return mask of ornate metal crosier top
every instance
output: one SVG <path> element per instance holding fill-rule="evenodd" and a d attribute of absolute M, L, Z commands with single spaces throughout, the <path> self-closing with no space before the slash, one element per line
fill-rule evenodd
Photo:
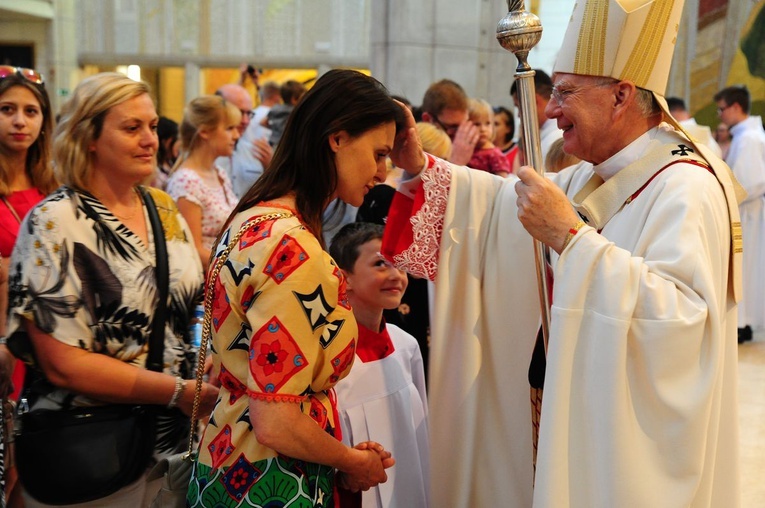
<path fill-rule="evenodd" d="M 518 58 L 518 71 L 528 71 L 532 69 L 526 61 L 529 51 L 541 40 L 542 27 L 538 16 L 524 9 L 524 0 L 508 0 L 508 13 L 499 21 L 496 32 L 496 36 L 501 46 L 505 49 L 512 52 Z"/>

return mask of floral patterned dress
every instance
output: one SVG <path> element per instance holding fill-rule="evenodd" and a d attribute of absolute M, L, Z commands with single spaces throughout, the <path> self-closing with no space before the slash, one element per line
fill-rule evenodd
<path fill-rule="evenodd" d="M 167 182 L 167 191 L 177 202 L 180 198 L 184 198 L 202 208 L 202 220 L 201 229 L 203 246 L 207 249 L 211 249 L 218 235 L 238 201 L 226 172 L 217 166 L 215 167 L 220 185 L 215 187 L 208 186 L 193 169 L 181 167 L 172 173 Z"/>
<path fill-rule="evenodd" d="M 220 372 L 221 387 L 219 397 L 202 441 L 187 497 L 188 504 L 193 507 L 287 506 L 294 507 L 334 507 L 334 471 L 331 467 L 290 458 L 260 444 L 255 437 L 249 414 L 249 399 L 253 398 L 280 403 L 300 403 L 302 411 L 330 435 L 341 439 L 333 386 L 349 373 L 354 357 L 358 329 L 345 294 L 345 279 L 331 258 L 296 216 L 272 219 L 248 228 L 233 248 L 215 286 L 212 314 L 212 347 L 214 368 Z M 216 250 L 216 259 L 244 223 L 254 217 L 283 210 L 266 206 L 256 206 L 237 215 Z"/>
<path fill-rule="evenodd" d="M 64 186 L 37 205 L 23 222 L 11 261 L 9 288 L 9 347 L 28 364 L 34 365 L 31 343 L 22 328 L 23 318 L 32 321 L 44 332 L 63 343 L 92 352 L 106 355 L 144 369 L 154 310 L 157 304 L 154 240 L 148 217 L 149 246 L 127 228 L 93 196 Z M 196 351 L 190 344 L 188 334 L 189 319 L 202 290 L 203 272 L 187 226 L 169 195 L 155 189 L 148 189 L 155 202 L 165 234 L 169 268 L 169 293 L 164 352 L 164 373 L 193 378 Z M 188 418 L 177 411 L 158 414 L 156 456 L 166 456 L 182 449 L 188 434 Z M 51 386 L 37 369 L 31 369 L 36 379 L 26 387 L 21 396 L 34 408 L 59 409 L 73 398 L 71 392 Z M 70 403 L 74 405 L 100 404 L 78 394 Z"/>

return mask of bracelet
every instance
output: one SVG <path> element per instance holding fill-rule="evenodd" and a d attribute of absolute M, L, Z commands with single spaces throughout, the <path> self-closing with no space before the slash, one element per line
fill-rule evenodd
<path fill-rule="evenodd" d="M 183 379 L 178 375 L 175 379 L 175 386 L 173 394 L 168 404 L 167 403 L 167 408 L 172 408 L 176 407 L 185 389 L 185 383 Z"/>
<path fill-rule="evenodd" d="M 575 235 L 578 233 L 581 228 L 585 226 L 585 221 L 579 220 L 573 227 L 569 229 L 560 252 L 562 253 L 566 248 Z"/>

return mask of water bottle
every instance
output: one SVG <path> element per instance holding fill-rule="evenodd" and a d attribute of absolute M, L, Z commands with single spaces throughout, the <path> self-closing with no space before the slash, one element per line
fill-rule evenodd
<path fill-rule="evenodd" d="M 195 307 L 193 318 L 191 319 L 190 332 L 190 339 L 192 347 L 199 348 L 201 345 L 203 332 L 204 310 L 204 306 L 200 304 Z"/>

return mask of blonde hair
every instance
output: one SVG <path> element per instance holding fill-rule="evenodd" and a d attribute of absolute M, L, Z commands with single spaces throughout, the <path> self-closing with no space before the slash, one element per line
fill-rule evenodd
<path fill-rule="evenodd" d="M 146 94 L 151 96 L 151 89 L 147 83 L 134 81 L 122 74 L 109 72 L 93 75 L 82 81 L 75 89 L 72 96 L 63 106 L 59 123 L 56 129 L 53 145 L 53 156 L 56 174 L 62 183 L 77 189 L 87 190 L 92 174 L 92 155 L 90 149 L 91 144 L 99 139 L 102 132 L 104 120 L 110 109 L 136 97 Z"/>
<path fill-rule="evenodd" d="M 451 155 L 452 142 L 447 133 L 430 122 L 418 122 L 416 125 L 416 131 L 422 143 L 423 150 L 439 158 L 446 159 Z"/>
<path fill-rule="evenodd" d="M 554 141 L 551 145 L 545 159 L 544 164 L 546 172 L 556 173 L 565 168 L 579 163 L 580 159 L 573 155 L 565 153 L 563 149 L 564 140 L 561 138 Z"/>
<path fill-rule="evenodd" d="M 470 121 L 476 121 L 477 118 L 481 117 L 485 117 L 492 121 L 494 115 L 492 106 L 485 100 L 481 99 L 470 98 L 468 101 L 468 112 Z"/>
<path fill-rule="evenodd" d="M 199 131 L 204 129 L 215 130 L 223 121 L 236 126 L 240 123 L 242 113 L 234 104 L 218 95 L 203 95 L 190 101 L 184 109 L 184 117 L 179 127 L 180 153 L 172 168 L 173 171 L 182 165 L 199 145 L 201 139 L 198 135 Z"/>

